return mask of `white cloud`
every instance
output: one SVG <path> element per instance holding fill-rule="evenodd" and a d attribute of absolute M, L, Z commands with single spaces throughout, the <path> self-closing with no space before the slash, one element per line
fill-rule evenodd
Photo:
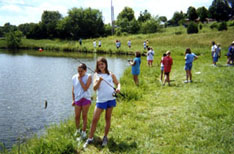
<path fill-rule="evenodd" d="M 111 0 L 43 0 L 39 1 L 35 0 L 1 0 L 0 3 L 1 4 L 0 9 L 0 26 L 4 25 L 7 22 L 17 25 L 23 23 L 34 22 L 38 22 L 41 20 L 41 16 L 44 10 L 58 11 L 65 16 L 70 8 L 76 7 L 80 8 L 81 7 L 85 8 L 90 7 L 95 9 L 99 9 L 103 14 L 105 23 L 110 23 L 111 17 L 111 9 L 110 11 Z M 118 14 L 122 11 L 125 6 L 132 8 L 135 12 L 136 19 L 140 13 L 140 11 L 144 11 L 146 9 L 153 15 L 165 16 L 169 19 L 172 17 L 175 11 L 181 11 L 186 12 L 188 7 L 191 6 L 198 7 L 205 6 L 207 7 L 211 5 L 212 1 L 213 0 L 155 0 L 113 0 L 115 19 L 116 19 Z"/>

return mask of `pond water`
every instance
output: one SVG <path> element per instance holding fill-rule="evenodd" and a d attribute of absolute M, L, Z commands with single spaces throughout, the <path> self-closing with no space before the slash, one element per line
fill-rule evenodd
<path fill-rule="evenodd" d="M 5 54 L 0 52 L 0 142 L 4 144 L 8 149 L 18 142 L 18 138 L 26 138 L 34 134 L 41 134 L 44 130 L 45 126 L 60 122 L 70 117 L 74 111 L 71 105 L 72 99 L 71 93 L 72 87 L 72 83 L 71 79 L 73 75 L 77 73 L 77 67 L 79 64 L 78 60 L 82 61 L 91 68 L 94 69 L 98 55 L 87 56 L 92 58 L 74 58 L 38 57 L 25 54 L 21 55 L 17 55 Z M 104 55 L 108 61 L 108 66 L 110 71 L 115 73 L 118 79 L 122 76 L 124 69 L 129 66 L 127 62 L 128 56 L 113 56 Z M 44 109 L 44 101 L 48 100 L 48 105 L 47 109 Z M 91 73 L 89 69 L 87 73 Z"/>

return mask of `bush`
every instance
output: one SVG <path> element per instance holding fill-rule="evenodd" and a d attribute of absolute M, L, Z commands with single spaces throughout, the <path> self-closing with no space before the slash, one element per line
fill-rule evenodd
<path fill-rule="evenodd" d="M 218 24 L 216 23 L 214 23 L 210 25 L 211 30 L 212 29 L 216 28 L 217 29 L 218 28 Z"/>
<path fill-rule="evenodd" d="M 199 26 L 200 31 L 201 30 L 202 30 L 203 27 L 201 23 Z"/>
<path fill-rule="evenodd" d="M 221 22 L 223 23 L 220 23 L 218 27 L 218 31 L 228 30 L 227 29 L 227 23 L 225 22 Z"/>
<path fill-rule="evenodd" d="M 196 23 L 192 22 L 188 25 L 187 32 L 189 34 L 198 33 L 198 25 Z"/>
<path fill-rule="evenodd" d="M 231 23 L 230 21 L 229 26 L 234 26 L 234 21 L 232 22 Z"/>
<path fill-rule="evenodd" d="M 19 48 L 19 47 L 21 43 L 21 39 L 23 36 L 22 32 L 20 31 L 12 31 L 10 32 L 5 34 L 7 45 L 7 47 L 11 49 L 15 49 Z"/>

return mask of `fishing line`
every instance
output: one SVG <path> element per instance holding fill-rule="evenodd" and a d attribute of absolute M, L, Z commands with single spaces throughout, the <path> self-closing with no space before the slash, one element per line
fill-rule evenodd
<path fill-rule="evenodd" d="M 108 84 L 106 85 L 108 85 L 115 90 L 117 89 L 109 83 L 109 82 L 104 79 L 102 80 Z M 89 70 L 95 74 L 96 72 L 88 66 L 86 64 L 86 66 Z M 116 91 L 115 93 L 114 91 L 112 95 L 115 97 L 117 97 L 117 95 Z M 84 64 L 83 62 L 82 62 L 78 59 L 77 59 L 79 63 Z M 120 91 L 118 94 L 119 94 L 124 97 L 125 97 Z M 99 77 L 100 77 L 98 74 L 96 75 Z"/>

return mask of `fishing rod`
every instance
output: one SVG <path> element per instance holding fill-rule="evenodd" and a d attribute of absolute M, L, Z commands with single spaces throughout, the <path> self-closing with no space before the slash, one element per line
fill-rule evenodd
<path fill-rule="evenodd" d="M 116 91 L 116 88 L 112 85 L 110 84 L 112 83 L 110 83 L 104 79 L 102 78 L 103 81 L 107 83 L 107 85 L 108 85 Z M 88 66 L 86 64 L 86 66 L 92 73 L 96 73 L 95 71 Z M 117 97 L 117 95 L 115 91 L 112 95 L 115 97 Z M 125 97 L 124 94 L 123 95 L 120 91 L 119 93 L 120 95 L 124 97 Z M 79 63 L 84 64 L 83 62 L 82 62 L 78 59 L 77 59 Z M 97 75 L 98 75 L 99 74 L 97 74 Z"/>

